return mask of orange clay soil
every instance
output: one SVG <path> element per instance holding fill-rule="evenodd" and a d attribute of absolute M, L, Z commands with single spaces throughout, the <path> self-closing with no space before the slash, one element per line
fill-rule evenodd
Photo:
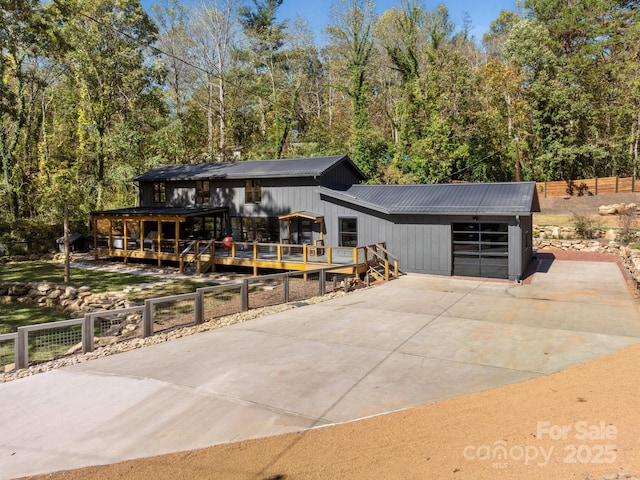
<path fill-rule="evenodd" d="M 353 422 L 296 433 L 215 446 L 209 448 L 29 478 L 48 479 L 236 479 L 480 479 L 603 479 L 619 472 L 640 473 L 640 344 L 567 369 L 558 373 L 527 382 Z"/>

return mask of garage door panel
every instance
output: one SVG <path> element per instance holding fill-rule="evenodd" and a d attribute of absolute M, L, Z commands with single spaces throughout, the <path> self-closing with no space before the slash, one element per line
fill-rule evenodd
<path fill-rule="evenodd" d="M 453 253 L 453 275 L 474 276 L 494 278 L 508 278 L 508 262 L 509 258 L 508 235 L 508 223 L 456 223 L 452 225 Z"/>

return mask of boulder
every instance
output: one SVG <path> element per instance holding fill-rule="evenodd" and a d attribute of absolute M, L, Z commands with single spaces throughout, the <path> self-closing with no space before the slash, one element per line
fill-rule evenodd
<path fill-rule="evenodd" d="M 617 237 L 617 234 L 615 230 L 611 229 L 610 229 L 606 231 L 604 238 L 607 240 L 611 241 L 615 241 Z"/>
<path fill-rule="evenodd" d="M 618 212 L 618 205 L 614 204 L 612 205 L 601 205 L 599 208 L 599 215 L 616 215 Z"/>

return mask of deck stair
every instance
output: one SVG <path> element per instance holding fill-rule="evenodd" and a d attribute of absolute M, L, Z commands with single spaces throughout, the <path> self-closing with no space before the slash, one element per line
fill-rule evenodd
<path fill-rule="evenodd" d="M 368 265 L 368 274 L 376 280 L 388 281 L 399 276 L 400 274 L 397 258 L 387 250 L 384 244 L 380 243 L 378 244 L 368 246 L 365 251 L 365 258 Z"/>

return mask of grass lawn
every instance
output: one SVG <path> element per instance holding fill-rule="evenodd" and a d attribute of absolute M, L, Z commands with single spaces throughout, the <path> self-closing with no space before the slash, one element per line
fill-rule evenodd
<path fill-rule="evenodd" d="M 32 325 L 62 320 L 66 320 L 70 318 L 69 313 L 50 308 L 31 305 L 25 305 L 17 303 L 0 305 L 0 334 L 16 332 L 19 326 Z"/>
<path fill-rule="evenodd" d="M 109 291 L 121 291 L 124 287 L 155 281 L 155 277 L 136 274 L 126 274 L 76 268 L 71 268 L 70 279 L 70 285 L 77 288 L 87 285 L 93 293 L 103 293 Z M 19 262 L 0 265 L 0 282 L 16 282 L 47 281 L 58 284 L 64 284 L 64 265 L 45 262 Z"/>

